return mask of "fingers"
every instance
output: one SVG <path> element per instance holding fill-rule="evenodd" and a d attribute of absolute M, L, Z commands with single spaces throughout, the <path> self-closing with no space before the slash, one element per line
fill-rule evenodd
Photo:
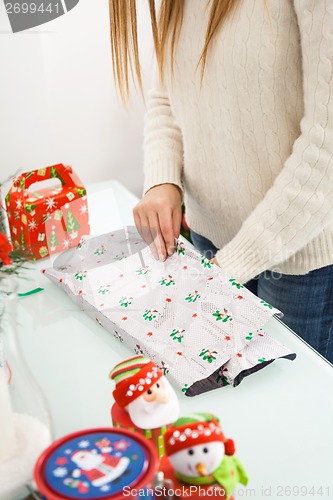
<path fill-rule="evenodd" d="M 159 218 L 157 212 L 148 212 L 148 223 L 150 231 L 150 237 L 151 241 L 149 245 L 153 255 L 155 258 L 163 261 L 166 259 L 167 255 L 166 247 L 162 231 L 159 222 Z"/>
<path fill-rule="evenodd" d="M 174 185 L 170 184 L 166 184 L 157 186 L 148 191 L 140 202 L 136 206 L 133 210 L 135 224 L 140 235 L 150 247 L 152 252 L 155 257 L 163 261 L 174 252 L 175 240 L 179 235 L 181 219 L 181 195 L 178 188 Z"/>
<path fill-rule="evenodd" d="M 168 208 L 163 209 L 165 210 L 160 211 L 158 215 L 159 219 L 159 224 L 162 238 L 163 238 L 165 254 L 165 258 L 172 255 L 174 251 L 175 241 L 175 236 L 173 226 L 172 210 Z"/>
<path fill-rule="evenodd" d="M 158 213 L 155 211 L 151 211 L 146 214 L 138 211 L 133 210 L 134 219 L 138 232 L 143 239 L 149 246 L 154 257 L 157 259 L 164 261 L 168 255 L 172 255 L 174 247 L 174 237 L 172 217 L 172 213 L 170 209 L 164 209 Z"/>
<path fill-rule="evenodd" d="M 166 243 L 167 253 L 169 257 L 174 253 L 176 240 L 179 239 L 182 214 L 181 205 L 172 210 L 163 221 L 160 220 L 161 229 Z"/>
<path fill-rule="evenodd" d="M 138 231 L 143 240 L 148 244 L 154 257 L 160 260 L 165 260 L 167 256 L 166 246 L 160 226 L 159 220 L 157 212 L 152 211 L 148 212 L 140 211 L 140 207 L 136 207 L 133 211 L 134 220 Z"/>
<path fill-rule="evenodd" d="M 174 238 L 177 239 L 179 238 L 180 232 L 181 223 L 182 217 L 182 209 L 181 204 L 173 209 L 172 217 L 173 221 L 173 226 Z"/>
<path fill-rule="evenodd" d="M 134 220 L 137 230 L 140 235 L 142 239 L 144 239 L 142 231 L 142 227 L 140 215 L 139 210 L 137 205 L 133 210 L 133 214 Z"/>

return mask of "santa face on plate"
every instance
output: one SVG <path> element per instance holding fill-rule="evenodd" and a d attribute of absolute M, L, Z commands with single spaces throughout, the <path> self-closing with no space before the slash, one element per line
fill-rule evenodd
<path fill-rule="evenodd" d="M 175 453 L 169 457 L 174 470 L 185 476 L 192 477 L 206 476 L 212 474 L 220 464 L 223 458 L 225 452 L 225 448 L 223 442 L 208 442 L 208 443 L 196 445 L 182 450 Z"/>
<path fill-rule="evenodd" d="M 140 396 L 130 403 L 126 408 L 129 413 L 131 419 L 136 426 L 143 429 L 148 428 L 155 428 L 164 426 L 176 420 L 179 414 L 179 405 L 177 397 L 173 389 L 167 379 L 163 376 L 154 384 Z"/>
<path fill-rule="evenodd" d="M 108 453 L 99 453 L 95 450 L 78 450 L 72 454 L 71 458 L 78 468 L 73 471 L 72 476 L 77 479 L 82 473 L 91 483 L 94 487 L 101 487 L 113 481 L 117 478 L 122 475 L 127 468 L 130 462 L 129 457 L 121 457 L 109 455 Z"/>
<path fill-rule="evenodd" d="M 79 467 L 83 470 L 88 471 L 98 468 L 104 461 L 104 457 L 100 454 L 96 452 L 90 451 L 81 450 L 73 453 L 72 459 L 76 464 Z"/>

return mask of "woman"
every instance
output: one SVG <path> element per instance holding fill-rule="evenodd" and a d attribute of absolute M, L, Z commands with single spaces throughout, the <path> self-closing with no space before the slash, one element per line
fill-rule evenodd
<path fill-rule="evenodd" d="M 333 4 L 331 0 L 162 0 L 158 22 L 155 13 L 154 0 L 149 0 L 158 69 L 153 88 L 149 96 L 144 142 L 145 194 L 134 210 L 135 223 L 157 257 L 164 259 L 173 252 L 173 240 L 179 234 L 182 198 L 184 194 L 187 220 L 192 232 L 193 242 L 201 252 L 208 251 L 225 272 L 243 282 L 262 298 L 285 312 L 284 321 L 325 357 L 333 362 L 333 34 Z M 124 97 L 128 91 L 128 60 L 136 70 L 140 83 L 134 1 L 110 0 L 114 71 Z"/>

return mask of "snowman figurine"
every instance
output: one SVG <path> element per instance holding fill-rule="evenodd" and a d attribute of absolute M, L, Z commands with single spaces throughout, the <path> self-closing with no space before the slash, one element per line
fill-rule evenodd
<path fill-rule="evenodd" d="M 147 358 L 139 355 L 128 359 L 116 365 L 110 373 L 110 378 L 117 384 L 113 394 L 115 402 L 111 409 L 111 414 L 113 425 L 120 428 L 134 429 L 152 441 L 157 449 L 160 457 L 164 455 L 164 434 L 169 426 L 179 417 L 179 403 L 175 392 L 159 367 Z"/>
<path fill-rule="evenodd" d="M 219 424 L 218 418 L 211 414 L 198 413 L 179 418 L 164 436 L 166 454 L 171 464 L 175 478 L 183 483 L 193 485 L 216 485 L 225 490 L 225 498 L 228 499 L 239 482 L 246 487 L 248 480 L 247 475 L 242 465 L 237 458 L 233 456 L 235 451 L 234 442 L 230 439 L 226 439 Z"/>

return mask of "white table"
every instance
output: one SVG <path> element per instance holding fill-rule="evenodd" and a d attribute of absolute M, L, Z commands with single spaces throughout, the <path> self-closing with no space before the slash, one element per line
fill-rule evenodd
<path fill-rule="evenodd" d="M 273 337 L 285 344 L 297 353 L 296 361 L 279 360 L 247 378 L 237 388 L 226 387 L 191 398 L 179 394 L 182 414 L 198 411 L 212 412 L 219 416 L 226 435 L 236 440 L 237 454 L 249 472 L 250 480 L 248 488 L 239 487 L 236 498 L 274 499 L 285 498 L 333 498 L 333 367 L 279 321 L 273 318 L 267 328 Z M 43 276 L 40 270 L 52 264 L 50 260 L 42 260 L 28 273 L 31 281 L 20 280 L 20 291 L 24 292 L 39 286 L 44 288 L 43 292 L 20 299 L 18 312 L 19 334 L 22 350 L 49 403 L 54 423 L 55 437 L 83 428 L 110 425 L 113 383 L 108 379 L 108 372 L 116 363 L 133 354 L 78 308 L 65 293 Z M 106 183 L 93 185 L 88 189 L 91 229 L 94 235 L 117 229 L 124 225 L 133 225 L 132 208 L 138 199 L 117 182 L 111 181 Z"/>

